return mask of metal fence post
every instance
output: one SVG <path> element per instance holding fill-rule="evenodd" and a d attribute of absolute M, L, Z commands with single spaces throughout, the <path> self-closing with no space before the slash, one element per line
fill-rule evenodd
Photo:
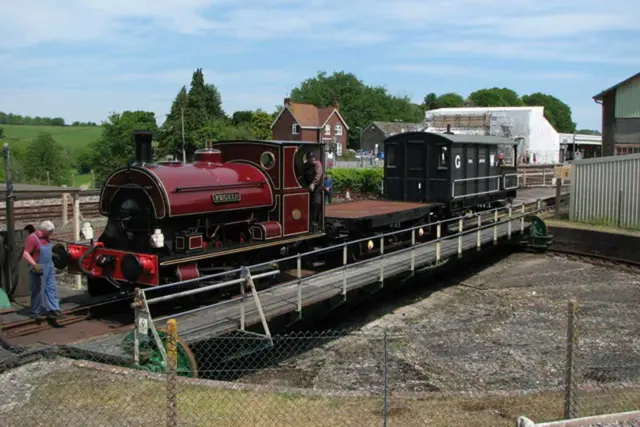
<path fill-rule="evenodd" d="M 525 208 L 526 210 L 525 205 L 523 202 L 521 209 L 520 226 L 520 233 L 522 234 L 524 231 L 524 224 Z"/>
<path fill-rule="evenodd" d="M 554 211 L 555 216 L 559 216 L 560 214 L 561 191 L 562 189 L 562 178 L 560 177 L 561 178 L 556 178 L 556 184 L 555 205 L 555 213 Z"/>
<path fill-rule="evenodd" d="M 481 228 L 482 224 L 482 220 L 481 215 L 478 215 L 477 220 L 477 243 L 476 241 L 477 246 L 477 250 L 480 251 L 481 249 L 481 235 L 482 231 Z"/>
<path fill-rule="evenodd" d="M 512 227 L 512 208 L 513 207 L 509 206 L 508 211 L 508 239 L 511 239 Z"/>
<path fill-rule="evenodd" d="M 387 427 L 388 423 L 388 359 L 388 340 L 386 328 L 383 333 L 383 348 L 384 352 L 383 357 L 383 412 L 383 426 Z"/>
<path fill-rule="evenodd" d="M 346 243 L 343 249 L 343 288 L 342 290 L 343 300 L 346 301 L 347 295 L 347 272 L 348 252 Z"/>
<path fill-rule="evenodd" d="M 458 240 L 458 247 L 457 251 L 458 255 L 458 259 L 462 257 L 462 248 L 463 238 L 462 234 L 463 228 L 463 221 L 461 218 L 458 223 L 458 235 L 459 233 Z"/>
<path fill-rule="evenodd" d="M 564 415 L 564 419 L 569 419 L 576 418 L 578 413 L 576 382 L 576 375 L 575 368 L 578 343 L 578 335 L 576 327 L 576 318 L 578 310 L 578 303 L 574 300 L 570 300 L 568 304 L 567 331 L 567 347 L 565 373 Z"/>
<path fill-rule="evenodd" d="M 437 224 L 437 232 L 436 251 L 436 263 L 437 265 L 440 261 L 440 257 L 441 245 L 440 241 L 441 237 L 441 223 L 440 220 Z"/>
<path fill-rule="evenodd" d="M 380 237 L 380 275 L 379 280 L 381 284 L 381 287 L 384 286 L 384 237 Z"/>
<path fill-rule="evenodd" d="M 167 382 L 167 427 L 178 427 L 177 410 L 177 324 L 175 319 L 169 319 L 167 322 L 167 336 L 166 334 L 167 346 L 166 348 L 167 352 L 168 375 Z"/>
<path fill-rule="evenodd" d="M 497 245 L 498 235 L 497 236 L 498 218 L 498 209 L 495 209 L 494 214 L 494 220 L 493 233 L 493 237 L 494 245 Z"/>
<path fill-rule="evenodd" d="M 301 315 L 302 307 L 302 283 L 301 260 L 301 256 L 298 252 L 297 259 L 297 278 L 298 284 L 297 307 L 297 311 L 299 315 Z"/>
<path fill-rule="evenodd" d="M 411 244 L 412 248 L 411 253 L 411 271 L 412 275 L 413 275 L 415 268 L 415 237 L 416 231 L 414 228 L 412 231 L 412 239 Z"/>

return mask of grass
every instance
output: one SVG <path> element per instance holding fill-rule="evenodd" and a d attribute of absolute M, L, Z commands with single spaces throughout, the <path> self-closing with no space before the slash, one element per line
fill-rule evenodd
<path fill-rule="evenodd" d="M 640 229 L 636 228 L 624 228 L 612 226 L 600 221 L 587 221 L 583 222 L 571 221 L 566 216 L 556 217 L 551 213 L 542 216 L 545 222 L 549 226 L 556 226 L 572 228 L 584 230 L 589 230 L 605 232 L 617 234 L 622 234 L 640 237 Z"/>
<path fill-rule="evenodd" d="M 0 125 L 4 130 L 4 142 L 21 141 L 28 142 L 36 137 L 41 133 L 48 133 L 52 135 L 57 142 L 66 148 L 70 148 L 74 154 L 79 150 L 101 137 L 103 128 L 99 126 L 93 127 L 73 127 L 67 126 L 63 127 L 53 126 L 21 125 Z"/>
<path fill-rule="evenodd" d="M 3 417 L 9 425 L 40 426 L 46 413 L 47 426 L 140 426 L 164 424 L 167 411 L 166 382 L 132 372 L 116 373 L 84 367 L 72 366 L 63 370 L 36 377 L 25 378 L 25 382 L 33 387 L 29 398 L 21 401 L 23 405 L 4 412 Z M 223 388 L 209 381 L 187 382 L 180 381 L 177 395 L 179 425 L 184 426 L 343 426 L 369 426 L 382 424 L 383 397 L 358 397 L 305 395 L 295 392 L 266 392 Z M 518 416 L 525 415 L 537 422 L 563 419 L 563 397 L 561 392 L 544 392 L 527 396 L 495 397 L 468 397 L 435 395 L 417 398 L 397 397 L 392 393 L 388 401 L 389 425 L 420 425 L 441 426 L 464 425 L 512 426 Z M 581 392 L 578 397 L 581 416 L 636 410 L 640 402 L 640 389 L 619 389 L 606 392 Z M 5 401 L 11 400 L 10 395 L 5 394 Z"/>

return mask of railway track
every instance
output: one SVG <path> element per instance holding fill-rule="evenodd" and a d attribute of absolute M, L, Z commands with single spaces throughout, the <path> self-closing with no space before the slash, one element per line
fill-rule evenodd
<path fill-rule="evenodd" d="M 1 328 L 2 332 L 6 338 L 10 339 L 33 334 L 55 328 L 60 328 L 66 326 L 100 317 L 105 314 L 112 314 L 121 310 L 125 310 L 132 299 L 132 295 L 127 295 L 106 301 L 77 307 L 62 312 L 66 316 L 64 319 L 54 320 L 47 319 L 43 320 L 28 319 L 21 321 L 4 325 Z"/>
<path fill-rule="evenodd" d="M 563 248 L 561 244 L 558 248 L 555 243 L 547 250 L 551 254 L 555 254 L 562 255 L 568 258 L 589 263 L 595 265 L 611 268 L 622 268 L 626 270 L 630 270 L 636 272 L 640 272 L 640 262 L 613 257 L 597 253 L 580 251 L 569 245 Z"/>

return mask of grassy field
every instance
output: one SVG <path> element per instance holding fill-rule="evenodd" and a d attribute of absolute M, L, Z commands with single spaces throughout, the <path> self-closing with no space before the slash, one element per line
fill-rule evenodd
<path fill-rule="evenodd" d="M 5 142 L 22 141 L 28 142 L 36 137 L 41 133 L 48 133 L 52 135 L 56 141 L 63 146 L 71 149 L 74 153 L 88 145 L 90 143 L 100 138 L 102 131 L 102 127 L 69 127 L 22 125 L 0 125 L 4 130 L 4 138 Z"/>
<path fill-rule="evenodd" d="M 83 427 L 89 425 L 112 426 L 164 425 L 168 408 L 166 382 L 139 375 L 135 371 L 116 373 L 76 366 L 69 366 L 54 372 L 22 377 L 20 383 L 32 391 L 23 399 L 7 390 L 4 401 L 13 408 L 3 412 L 7 425 L 40 426 L 46 413 L 48 426 Z M 195 426 L 369 426 L 382 424 L 383 402 L 382 396 L 362 397 L 307 395 L 297 392 L 238 390 L 223 388 L 210 381 L 188 382 L 180 381 L 177 394 L 177 409 L 179 426 Z M 512 426 L 518 416 L 524 415 L 538 422 L 563 419 L 563 397 L 561 392 L 542 392 L 525 396 L 444 396 L 398 397 L 392 391 L 388 403 L 389 425 L 408 426 L 417 425 L 448 426 L 461 425 Z M 595 392 L 580 392 L 580 416 L 619 412 L 636 409 L 640 396 L 639 389 L 630 388 Z M 9 402 L 19 399 L 15 406 Z"/>

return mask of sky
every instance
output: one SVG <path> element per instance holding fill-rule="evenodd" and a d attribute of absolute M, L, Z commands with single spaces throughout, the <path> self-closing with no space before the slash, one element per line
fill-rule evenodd
<path fill-rule="evenodd" d="M 161 124 L 182 84 L 188 86 L 194 69 L 203 68 L 206 82 L 215 84 L 221 92 L 225 112 L 260 108 L 270 112 L 304 79 L 315 76 L 319 70 L 352 72 L 367 84 L 384 86 L 394 95 L 405 95 L 419 103 L 427 93 L 457 92 L 465 96 L 477 89 L 496 86 L 510 88 L 521 94 L 541 92 L 556 96 L 569 105 L 579 128 L 601 129 L 601 107 L 591 99 L 595 94 L 640 71 L 640 1 L 634 0 L 178 0 L 24 0 L 3 2 L 0 22 L 0 111 L 33 116 L 62 116 L 67 121 L 105 121 L 109 113 L 130 110 L 154 111 Z"/>

